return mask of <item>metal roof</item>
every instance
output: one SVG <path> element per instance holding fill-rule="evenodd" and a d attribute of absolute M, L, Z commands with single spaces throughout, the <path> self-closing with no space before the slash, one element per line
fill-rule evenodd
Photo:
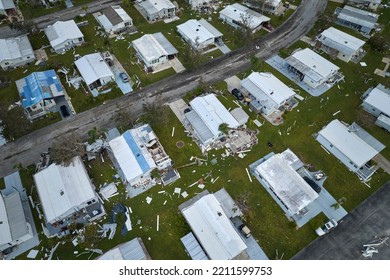
<path fill-rule="evenodd" d="M 364 41 L 332 27 L 330 27 L 322 32 L 317 38 L 318 41 L 329 47 L 345 54 L 352 54 L 358 52 L 362 48 L 365 43 Z"/>
<path fill-rule="evenodd" d="M 4 197 L 4 202 L 8 219 L 9 226 L 12 238 L 12 240 L 16 240 L 25 235 L 29 233 L 29 230 L 23 208 L 21 199 L 19 194 L 16 190 L 14 192 Z"/>
<path fill-rule="evenodd" d="M 119 245 L 114 248 L 109 250 L 99 257 L 96 259 L 101 260 L 150 260 L 150 256 L 146 250 L 141 238 L 137 237 L 125 243 Z"/>
<path fill-rule="evenodd" d="M 229 219 L 232 218 L 239 216 L 243 216 L 241 211 L 233 199 L 223 186 L 221 189 L 217 191 L 213 194 L 220 204 L 220 205 Z"/>
<path fill-rule="evenodd" d="M 242 86 L 259 101 L 263 104 L 266 104 L 270 107 L 278 107 L 294 96 L 295 92 L 287 86 L 272 74 L 270 73 L 265 73 L 253 72 L 246 78 L 241 82 Z"/>
<path fill-rule="evenodd" d="M 71 40 L 79 38 L 84 37 L 82 33 L 77 25 L 74 20 L 70 20 L 68 21 L 58 21 L 52 25 L 50 25 L 44 29 L 44 31 L 51 45 L 55 50 L 57 46 L 58 46 L 67 41 L 67 40 Z"/>
<path fill-rule="evenodd" d="M 97 19 L 106 31 L 107 32 L 109 32 L 114 26 L 119 24 L 123 22 L 130 22 L 132 21 L 131 17 L 127 14 L 125 10 L 123 10 L 120 6 L 116 5 L 117 6 L 110 6 L 102 10 L 102 15 L 98 16 Z"/>
<path fill-rule="evenodd" d="M 23 35 L 21 36 L 12 38 L 0 39 L 0 61 L 7 60 L 20 59 L 27 56 L 34 57 L 35 57 L 35 55 L 27 35 Z"/>
<path fill-rule="evenodd" d="M 7 214 L 7 210 L 5 202 L 2 193 L 0 193 L 0 241 L 0 247 L 5 244 L 9 243 L 13 241 L 10 229 L 10 226 Z"/>
<path fill-rule="evenodd" d="M 197 20 L 191 19 L 186 22 L 177 26 L 178 31 L 191 41 L 191 44 L 195 46 L 197 39 L 199 44 L 202 44 L 208 40 L 217 38 L 222 37 L 222 33 L 220 32 L 214 27 L 204 19 Z"/>
<path fill-rule="evenodd" d="M 149 141 L 156 139 L 151 127 L 147 124 L 127 131 L 120 136 L 108 142 L 113 154 L 117 161 L 128 182 L 132 181 L 147 172 L 157 167 L 151 155 L 146 146 Z"/>
<path fill-rule="evenodd" d="M 102 78 L 111 77 L 114 79 L 114 75 L 110 68 L 107 64 L 104 59 L 100 53 L 95 53 L 86 55 L 79 59 L 74 62 L 81 75 L 85 81 L 88 86 L 97 80 Z"/>
<path fill-rule="evenodd" d="M 26 77 L 22 79 L 16 81 L 16 85 L 20 96 L 23 107 L 27 108 L 39 102 L 44 99 L 49 99 L 60 96 L 64 95 L 63 89 L 57 76 L 54 70 L 49 70 L 45 71 L 39 72 L 34 72 Z"/>
<path fill-rule="evenodd" d="M 230 111 L 231 115 L 235 118 L 240 125 L 244 125 L 249 119 L 249 115 L 243 109 L 239 107 L 236 108 Z"/>
<path fill-rule="evenodd" d="M 223 10 L 220 11 L 220 15 L 230 18 L 238 22 L 242 22 L 244 18 L 245 19 L 248 19 L 248 23 L 247 23 L 249 28 L 254 29 L 261 25 L 264 22 L 266 22 L 270 21 L 270 18 L 265 16 L 246 7 L 240 4 L 236 3 L 234 3 L 234 4 L 226 6 Z"/>
<path fill-rule="evenodd" d="M 192 232 L 188 233 L 188 234 L 181 238 L 181 242 L 182 242 L 186 250 L 190 256 L 192 260 L 209 260 L 209 259 L 202 248 L 199 243 L 196 239 Z"/>
<path fill-rule="evenodd" d="M 93 199 L 98 200 L 94 191 L 94 187 L 91 182 L 84 165 L 80 157 L 74 157 L 70 166 L 65 166 L 53 164 L 33 175 L 34 179 L 44 214 L 47 222 L 52 223 L 59 217 L 67 213 L 74 211 L 74 209 Z"/>
<path fill-rule="evenodd" d="M 294 162 L 299 160 L 295 154 L 291 150 L 287 150 L 280 154 L 276 154 L 266 160 L 257 166 L 256 170 L 260 175 L 270 186 L 274 192 L 282 201 L 292 213 L 296 214 L 317 198 L 319 196 L 296 171 L 292 166 Z"/>
<path fill-rule="evenodd" d="M 285 60 L 287 63 L 292 66 L 305 75 L 306 75 L 315 81 L 319 81 L 330 76 L 338 71 L 339 67 L 335 65 L 321 56 L 315 52 L 308 48 L 298 50 Z"/>
<path fill-rule="evenodd" d="M 14 9 L 16 8 L 13 0 L 0 0 L 0 9 L 3 10 L 10 9 Z"/>
<path fill-rule="evenodd" d="M 196 131 L 196 135 L 201 139 L 199 139 L 202 143 L 206 143 L 206 142 L 214 137 L 214 135 L 212 132 L 203 121 L 199 115 L 193 109 L 189 112 L 184 114 L 186 118 L 189 122 L 194 130 Z"/>
<path fill-rule="evenodd" d="M 151 15 L 159 12 L 165 9 L 173 9 L 177 7 L 170 1 L 168 0 L 145 0 L 137 4 L 144 8 L 147 13 Z"/>
<path fill-rule="evenodd" d="M 144 58 L 149 62 L 164 56 L 176 54 L 179 52 L 174 47 L 165 37 L 161 32 L 153 34 L 146 34 L 139 38 L 131 42 L 133 45 L 140 54 Z"/>
<path fill-rule="evenodd" d="M 345 125 L 338 120 L 336 119 L 331 122 L 318 133 L 323 137 L 337 149 L 358 166 L 363 166 L 367 162 L 373 158 L 378 152 L 352 131 Z"/>
<path fill-rule="evenodd" d="M 390 116 L 390 89 L 386 88 L 382 84 L 378 84 L 366 97 L 363 102 L 366 103 L 375 108 L 381 112 L 389 116 Z"/>
<path fill-rule="evenodd" d="M 194 234 L 211 260 L 228 260 L 233 259 L 246 249 L 247 247 L 239 235 L 226 215 L 217 199 L 211 193 L 202 197 L 181 211 L 191 228 Z"/>
<path fill-rule="evenodd" d="M 375 27 L 377 20 L 378 22 L 379 15 L 368 11 L 363 10 L 353 7 L 346 5 L 340 12 L 337 17 L 338 19 L 356 24 L 362 26 L 372 29 Z"/>
<path fill-rule="evenodd" d="M 208 94 L 208 95 L 197 97 L 190 102 L 190 105 L 192 108 L 198 115 L 213 134 L 215 136 L 220 135 L 219 127 L 222 123 L 226 123 L 231 128 L 236 128 L 240 125 L 237 121 L 229 112 L 217 98 L 214 94 Z"/>

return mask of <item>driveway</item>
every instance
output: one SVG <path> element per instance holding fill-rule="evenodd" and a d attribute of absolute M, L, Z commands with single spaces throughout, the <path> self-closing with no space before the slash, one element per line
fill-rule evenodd
<path fill-rule="evenodd" d="M 129 82 L 123 82 L 120 76 L 119 75 L 122 71 L 115 67 L 113 67 L 112 70 L 115 76 L 115 80 L 118 86 L 124 95 L 125 94 L 132 92 L 133 90 Z"/>
<path fill-rule="evenodd" d="M 230 93 L 234 88 L 240 89 L 241 87 L 241 81 L 237 76 L 234 76 L 230 77 L 224 80 L 227 84 L 227 88 Z"/>
<path fill-rule="evenodd" d="M 389 181 L 345 217 L 341 223 L 331 232 L 315 240 L 292 258 L 298 260 L 359 260 L 366 259 L 362 255 L 363 246 L 373 242 L 377 243 L 378 237 L 390 237 L 390 181 Z M 378 253 L 373 254 L 372 259 L 385 260 L 390 260 L 390 246 L 384 245 L 377 247 Z"/>

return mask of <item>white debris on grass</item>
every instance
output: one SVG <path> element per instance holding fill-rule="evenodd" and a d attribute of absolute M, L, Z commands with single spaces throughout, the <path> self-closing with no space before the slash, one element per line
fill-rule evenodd
<path fill-rule="evenodd" d="M 146 199 L 146 201 L 149 205 L 151 203 L 152 199 L 152 198 L 148 196 Z"/>
<path fill-rule="evenodd" d="M 219 175 L 214 181 L 212 178 L 211 183 L 213 184 L 219 179 Z"/>
<path fill-rule="evenodd" d="M 129 211 L 126 211 L 125 214 L 127 219 L 126 220 L 125 225 L 128 231 L 131 231 L 132 229 L 131 221 L 130 216 L 130 215 Z"/>
<path fill-rule="evenodd" d="M 159 230 L 159 215 L 157 215 L 157 228 L 156 226 L 158 232 Z"/>
<path fill-rule="evenodd" d="M 199 183 L 198 188 L 202 189 L 206 186 L 204 184 L 200 184 Z"/>
<path fill-rule="evenodd" d="M 178 198 L 179 197 L 181 192 L 181 188 L 177 188 L 177 186 L 174 190 L 174 195 L 175 193 L 178 194 Z"/>
<path fill-rule="evenodd" d="M 117 187 L 116 186 L 113 182 L 109 184 L 102 187 L 99 192 L 100 194 L 103 198 L 104 199 L 108 201 L 109 199 L 110 198 L 119 194 L 118 191 Z"/>
<path fill-rule="evenodd" d="M 257 127 L 261 127 L 262 125 L 262 124 L 259 120 L 255 119 L 253 122 Z"/>
<path fill-rule="evenodd" d="M 73 246 L 77 246 L 78 244 L 78 242 L 77 237 L 73 239 L 72 242 Z"/>
<path fill-rule="evenodd" d="M 360 62 L 360 64 L 361 66 L 366 67 L 368 65 L 364 62 Z"/>
<path fill-rule="evenodd" d="M 185 191 L 181 194 L 183 198 L 186 198 L 188 195 L 189 194 Z"/>
<path fill-rule="evenodd" d="M 110 233 L 108 237 L 108 239 L 113 239 L 114 236 L 116 231 L 117 224 L 115 223 L 113 223 L 109 224 L 103 224 L 103 226 L 99 225 L 100 229 L 102 229 L 97 231 L 102 233 L 101 237 L 102 236 L 103 238 L 107 237 L 107 234 L 110 230 Z"/>
<path fill-rule="evenodd" d="M 32 250 L 28 253 L 27 258 L 34 259 L 35 259 L 39 251 L 37 250 Z"/>
<path fill-rule="evenodd" d="M 164 206 L 167 202 L 167 201 L 166 199 L 163 204 Z"/>
<path fill-rule="evenodd" d="M 175 127 L 173 127 L 172 132 L 172 137 L 174 137 L 175 129 Z"/>
<path fill-rule="evenodd" d="M 246 170 L 248 177 L 250 181 L 251 183 L 252 181 L 252 179 L 247 168 L 246 169 Z"/>

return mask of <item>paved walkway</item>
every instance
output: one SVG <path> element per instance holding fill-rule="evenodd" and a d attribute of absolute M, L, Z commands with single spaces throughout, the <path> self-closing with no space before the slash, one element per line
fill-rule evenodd
<path fill-rule="evenodd" d="M 173 69 L 174 69 L 176 73 L 179 73 L 185 71 L 185 67 L 182 64 L 178 59 L 179 58 L 176 58 L 169 60 L 169 63 Z"/>
<path fill-rule="evenodd" d="M 377 154 L 373 159 L 378 165 L 380 167 L 387 173 L 390 174 L 390 161 L 388 160 L 380 154 Z"/>

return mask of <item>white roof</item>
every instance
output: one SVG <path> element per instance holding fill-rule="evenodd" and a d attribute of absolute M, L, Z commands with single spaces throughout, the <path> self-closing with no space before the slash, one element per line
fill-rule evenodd
<path fill-rule="evenodd" d="M 257 89 L 266 94 L 266 96 L 279 106 L 287 100 L 295 95 L 295 93 L 292 89 L 287 86 L 272 74 L 270 73 L 266 73 L 252 72 L 246 79 L 250 80 L 257 88 Z M 254 92 L 249 92 L 253 95 L 258 99 L 256 91 L 252 91 Z M 244 85 L 245 83 L 243 80 L 242 82 Z"/>
<path fill-rule="evenodd" d="M 265 16 L 250 9 L 240 4 L 236 3 L 231 5 L 226 6 L 223 10 L 220 11 L 220 14 L 232 19 L 238 22 L 242 22 L 243 18 L 248 20 L 248 26 L 252 29 L 254 29 L 261 25 L 263 22 L 267 22 L 270 21 L 270 18 Z"/>
<path fill-rule="evenodd" d="M 205 96 L 197 97 L 190 102 L 190 105 L 194 111 L 195 111 L 205 124 L 216 137 L 220 134 L 219 127 L 222 123 L 226 123 L 231 128 L 236 128 L 240 125 L 237 121 L 223 105 L 217 98 L 214 94 L 209 94 Z"/>
<path fill-rule="evenodd" d="M 0 39 L 0 61 L 6 60 L 19 59 L 28 56 L 35 57 L 32 47 L 28 38 L 27 35 L 23 35 L 18 37 L 12 38 Z"/>
<path fill-rule="evenodd" d="M 149 13 L 147 14 L 151 14 L 159 12 L 165 9 L 171 9 L 175 8 L 175 6 L 171 1 L 167 0 L 145 0 L 138 4 L 141 6 Z"/>
<path fill-rule="evenodd" d="M 67 21 L 58 21 L 52 25 L 50 25 L 44 29 L 45 33 L 49 40 L 52 47 L 54 48 L 59 45 L 67 41 L 67 40 L 71 40 L 79 38 L 84 37 L 82 33 L 77 25 L 74 20 L 71 20 Z"/>
<path fill-rule="evenodd" d="M 89 201 L 96 198 L 95 192 L 84 165 L 80 157 L 75 157 L 69 166 L 65 166 L 53 164 L 35 174 L 34 179 L 46 220 L 49 223 L 54 222 L 56 218 Z"/>
<path fill-rule="evenodd" d="M 171 49 L 167 50 L 160 42 L 158 39 L 160 38 L 163 39 L 169 43 L 169 41 L 162 34 L 162 33 L 161 33 L 152 34 L 146 34 L 140 38 L 137 39 L 133 41 L 132 42 L 133 45 L 148 62 L 159 58 L 162 56 L 170 55 L 172 51 Z M 156 39 L 156 34 L 160 37 Z M 177 52 L 176 48 L 174 50 Z"/>
<path fill-rule="evenodd" d="M 139 238 L 135 238 L 125 243 L 121 244 L 114 248 L 106 252 L 102 255 L 97 258 L 99 260 L 146 260 L 151 258 L 149 256 L 146 251 L 145 253 L 144 246 L 141 239 Z"/>
<path fill-rule="evenodd" d="M 383 113 L 389 116 L 390 116 L 390 89 L 387 89 L 381 86 L 381 87 L 378 86 L 372 90 L 364 100 L 364 102 L 376 108 Z"/>
<path fill-rule="evenodd" d="M 118 6 L 111 6 L 111 7 L 118 15 L 123 21 L 131 21 L 132 19 L 125 10 L 121 7 L 117 5 Z"/>
<path fill-rule="evenodd" d="M 10 229 L 10 225 L 8 220 L 7 211 L 4 199 L 2 194 L 0 194 L 0 221 L 3 223 L 0 223 L 0 246 L 9 243 L 13 241 L 12 238 Z"/>
<path fill-rule="evenodd" d="M 92 54 L 86 55 L 79 59 L 75 61 L 75 64 L 80 73 L 85 81 L 87 85 L 89 85 L 99 79 L 109 77 L 114 77 L 114 74 L 104 60 L 100 53 L 94 53 Z"/>
<path fill-rule="evenodd" d="M 362 48 L 362 47 L 365 43 L 364 41 L 357 38 L 337 29 L 332 27 L 330 27 L 322 32 L 320 39 L 324 44 L 341 51 L 346 48 L 356 52 L 357 51 Z M 328 38 L 329 42 L 326 40 Z"/>
<path fill-rule="evenodd" d="M 315 52 L 308 48 L 304 48 L 306 49 L 299 50 L 295 52 L 292 56 L 307 67 L 314 72 L 318 74 L 322 77 L 327 77 L 333 73 L 337 72 L 339 69 L 339 67 L 335 65 L 321 56 Z"/>
<path fill-rule="evenodd" d="M 0 0 L 0 9 L 4 10 L 9 9 L 14 9 L 16 8 L 13 0 Z"/>
<path fill-rule="evenodd" d="M 219 202 L 212 194 L 209 194 L 204 196 L 188 207 L 182 210 L 183 215 L 187 221 L 198 240 L 211 260 L 229 260 L 234 258 L 247 248 L 246 244 L 243 241 L 224 212 Z"/>
<path fill-rule="evenodd" d="M 145 145 L 149 142 L 150 136 L 145 134 L 145 128 L 151 129 L 149 125 L 146 125 L 133 129 L 127 131 L 120 136 L 115 138 L 108 143 L 127 181 L 129 182 L 137 178 L 152 169 L 157 167 L 151 155 L 147 149 Z"/>
<path fill-rule="evenodd" d="M 340 120 L 335 119 L 329 123 L 326 127 L 322 129 L 319 133 L 321 135 L 336 148 L 348 158 L 352 161 L 359 166 L 363 166 L 367 162 L 373 158 L 378 152 L 353 132 L 349 130 L 350 129 L 339 121 Z"/>
<path fill-rule="evenodd" d="M 256 170 L 269 185 L 276 194 L 279 197 L 292 213 L 297 213 L 317 198 L 319 196 L 296 171 L 292 166 L 295 161 L 299 160 L 295 154 L 290 150 L 286 150 L 284 153 L 274 155 L 256 167 Z"/>
<path fill-rule="evenodd" d="M 222 33 L 220 32 L 205 20 L 203 19 L 198 20 L 192 19 L 191 19 L 186 22 L 177 26 L 178 31 L 181 33 L 188 38 L 189 38 L 192 44 L 195 45 L 197 38 L 199 44 L 202 44 L 208 40 L 218 38 L 222 36 Z"/>

